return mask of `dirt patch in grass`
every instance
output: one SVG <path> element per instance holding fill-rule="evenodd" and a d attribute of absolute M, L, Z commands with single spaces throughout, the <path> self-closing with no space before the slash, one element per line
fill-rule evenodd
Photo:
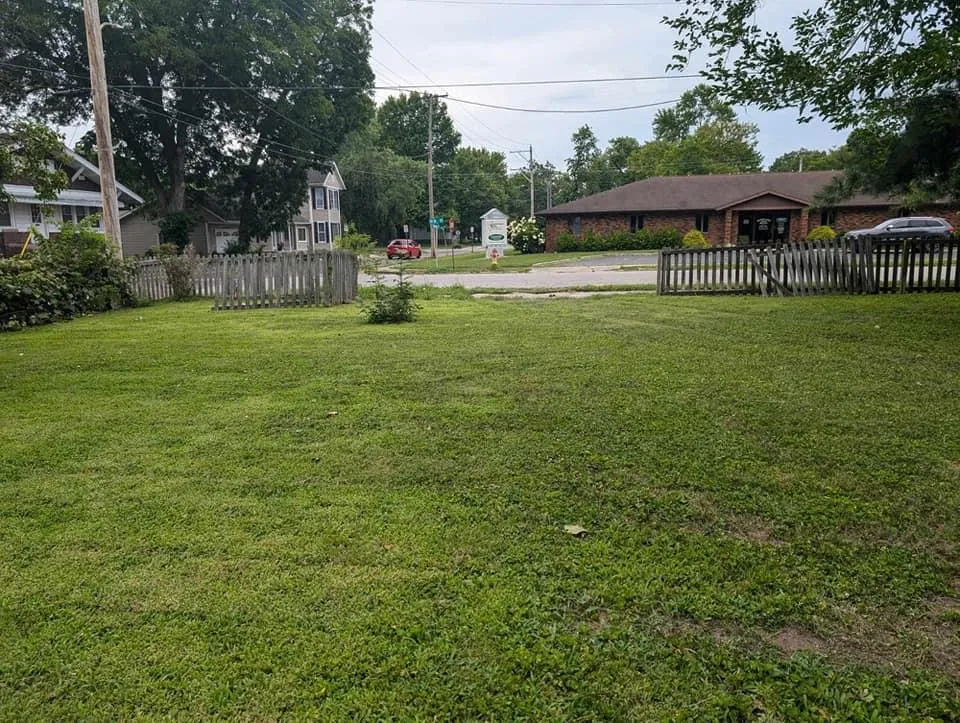
<path fill-rule="evenodd" d="M 797 652 L 813 652 L 821 654 L 825 653 L 827 649 L 826 643 L 818 637 L 798 627 L 789 626 L 780 630 L 769 639 L 771 643 L 785 653 L 790 654 Z"/>
<path fill-rule="evenodd" d="M 658 632 L 668 637 L 687 635 L 707 636 L 717 644 L 753 653 L 772 646 L 787 658 L 797 653 L 811 653 L 822 656 L 831 664 L 867 666 L 905 672 L 917 668 L 932 670 L 955 680 L 960 680 L 960 600 L 952 597 L 934 599 L 919 617 L 913 618 L 890 616 L 873 620 L 856 613 L 815 632 L 797 625 L 788 625 L 773 631 L 743 626 L 727 621 L 710 621 L 672 620 L 655 626 Z"/>
<path fill-rule="evenodd" d="M 728 535 L 734 538 L 759 544 L 775 546 L 784 546 L 786 542 L 775 537 L 768 522 L 759 517 L 751 515 L 738 515 L 728 520 L 726 524 Z"/>

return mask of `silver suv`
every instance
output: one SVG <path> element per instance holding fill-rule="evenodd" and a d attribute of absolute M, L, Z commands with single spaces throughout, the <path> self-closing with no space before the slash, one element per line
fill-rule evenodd
<path fill-rule="evenodd" d="M 848 235 L 854 237 L 883 237 L 887 238 L 894 237 L 941 237 L 945 238 L 951 236 L 954 230 L 953 226 L 943 218 L 935 217 L 904 217 L 885 221 L 873 228 L 850 231 Z"/>

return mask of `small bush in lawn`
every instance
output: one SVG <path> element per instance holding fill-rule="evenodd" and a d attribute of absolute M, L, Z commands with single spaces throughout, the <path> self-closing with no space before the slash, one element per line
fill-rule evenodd
<path fill-rule="evenodd" d="M 415 296 L 412 284 L 405 280 L 402 265 L 395 286 L 389 286 L 383 283 L 378 273 L 373 289 L 373 300 L 363 304 L 363 313 L 368 323 L 394 323 L 413 322 L 419 306 L 414 301 Z"/>
<path fill-rule="evenodd" d="M 703 233 L 694 229 L 685 234 L 682 240 L 682 244 L 683 248 L 696 249 L 708 248 L 710 245 Z"/>
<path fill-rule="evenodd" d="M 828 241 L 833 240 L 837 237 L 837 233 L 830 226 L 822 225 L 811 230 L 807 237 L 807 241 Z"/>
<path fill-rule="evenodd" d="M 558 235 L 556 241 L 556 250 L 559 252 L 567 252 L 579 250 L 580 241 L 571 233 L 567 232 L 563 232 Z"/>
<path fill-rule="evenodd" d="M 535 217 L 515 219 L 508 224 L 508 233 L 512 247 L 520 254 L 540 253 L 544 251 L 545 244 L 543 231 L 538 227 Z"/>
<path fill-rule="evenodd" d="M 167 279 L 171 286 L 174 300 L 185 300 L 191 298 L 194 294 L 194 276 L 204 261 L 198 255 L 193 247 L 188 245 L 182 253 L 177 253 L 177 246 L 173 244 L 159 244 L 151 247 L 152 255 L 156 258 L 164 269 Z"/>

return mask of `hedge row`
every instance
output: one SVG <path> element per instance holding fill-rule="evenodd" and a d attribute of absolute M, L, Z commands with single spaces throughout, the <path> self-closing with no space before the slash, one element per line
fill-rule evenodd
<path fill-rule="evenodd" d="M 12 330 L 74 317 L 84 314 L 135 305 L 135 297 L 132 291 L 130 268 L 115 257 L 106 238 L 92 227 L 86 219 L 79 224 L 65 224 L 58 235 L 49 239 L 41 238 L 37 250 L 26 257 L 0 260 L 0 331 Z"/>
<path fill-rule="evenodd" d="M 677 229 L 670 228 L 651 231 L 643 229 L 633 232 L 619 230 L 603 235 L 588 230 L 581 239 L 567 232 L 559 234 L 556 241 L 556 248 L 557 252 L 570 251 L 656 250 L 663 248 L 676 248 L 680 246 L 682 241 L 682 235 Z"/>

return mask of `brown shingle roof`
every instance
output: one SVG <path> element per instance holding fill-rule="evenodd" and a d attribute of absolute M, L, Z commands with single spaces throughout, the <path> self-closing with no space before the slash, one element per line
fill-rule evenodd
<path fill-rule="evenodd" d="M 646 179 L 557 206 L 540 213 L 547 215 L 635 212 L 719 210 L 763 194 L 776 194 L 813 205 L 815 195 L 839 174 L 835 171 L 816 171 L 800 173 L 758 173 L 750 174 L 659 177 Z M 859 194 L 836 204 L 840 206 L 888 206 L 897 204 L 898 199 Z"/>

